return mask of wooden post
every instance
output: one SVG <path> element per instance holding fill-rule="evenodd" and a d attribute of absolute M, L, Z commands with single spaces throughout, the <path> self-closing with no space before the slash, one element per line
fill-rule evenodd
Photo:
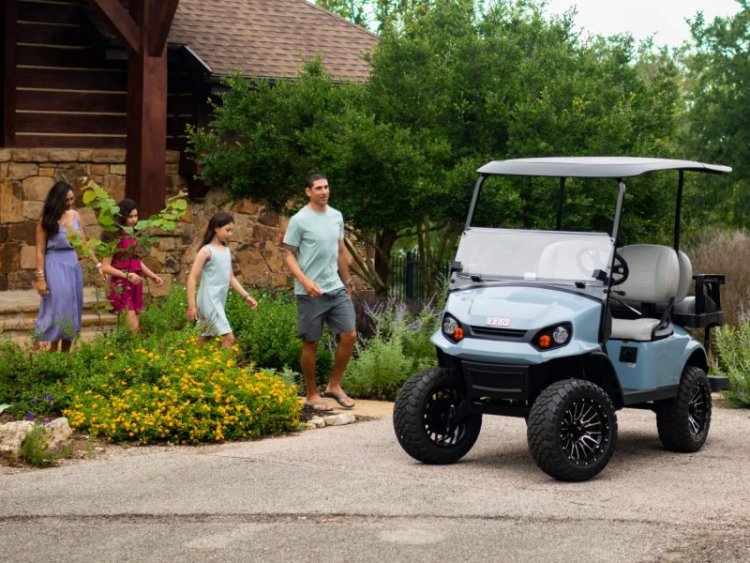
<path fill-rule="evenodd" d="M 2 131 L 2 146 L 9 147 L 15 145 L 16 121 L 15 117 L 16 105 L 16 55 L 17 11 L 17 0 L 5 0 L 2 17 L 3 35 L 2 57 L 3 73 L 2 91 L 3 107 L 0 127 Z"/>
<path fill-rule="evenodd" d="M 126 196 L 136 201 L 141 214 L 146 217 L 162 209 L 165 201 L 166 122 L 167 110 L 167 73 L 166 44 L 156 56 L 149 53 L 148 42 L 152 27 L 150 4 L 159 0 L 138 0 L 130 2 L 130 14 L 141 29 L 139 53 L 130 52 L 128 70 L 128 99 L 126 173 Z"/>
<path fill-rule="evenodd" d="M 165 201 L 166 127 L 167 105 L 167 67 L 166 44 L 168 34 L 179 0 L 131 0 L 129 12 L 124 9 L 118 0 L 94 0 L 99 10 L 112 25 L 120 38 L 128 47 L 129 54 L 128 77 L 128 97 L 126 171 L 126 196 L 136 201 L 142 216 L 147 217 L 163 208 Z"/>

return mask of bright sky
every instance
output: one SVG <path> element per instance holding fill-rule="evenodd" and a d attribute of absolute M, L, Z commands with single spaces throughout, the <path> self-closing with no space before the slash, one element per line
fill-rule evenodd
<path fill-rule="evenodd" d="M 573 6 L 577 6 L 578 14 L 575 19 L 576 27 L 597 35 L 607 36 L 627 32 L 640 41 L 653 34 L 656 46 L 676 47 L 691 38 L 689 27 L 685 20 L 694 17 L 697 12 L 703 12 L 705 19 L 710 22 L 716 16 L 726 17 L 737 13 L 741 8 L 735 0 L 549 0 L 547 14 L 562 14 Z"/>

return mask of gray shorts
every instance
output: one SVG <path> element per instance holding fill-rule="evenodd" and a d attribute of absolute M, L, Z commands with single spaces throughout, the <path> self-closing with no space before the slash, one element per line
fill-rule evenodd
<path fill-rule="evenodd" d="M 322 335 L 323 323 L 326 322 L 334 335 L 355 330 L 356 326 L 355 310 L 346 289 L 342 288 L 318 297 L 314 297 L 306 295 L 296 295 L 298 307 L 298 336 L 308 342 L 314 342 L 319 341 Z"/>

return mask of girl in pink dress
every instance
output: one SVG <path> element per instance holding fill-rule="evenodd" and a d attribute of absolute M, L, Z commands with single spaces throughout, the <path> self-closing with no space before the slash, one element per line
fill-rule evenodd
<path fill-rule="evenodd" d="M 139 317 L 143 307 L 142 286 L 144 278 L 152 279 L 157 287 L 162 286 L 163 280 L 152 272 L 142 261 L 143 254 L 141 246 L 133 236 L 123 230 L 116 235 L 117 244 L 113 257 L 103 258 L 103 273 L 110 275 L 110 293 L 109 298 L 116 313 L 125 313 L 126 322 L 131 331 L 136 332 L 140 331 L 139 322 Z M 124 227 L 134 227 L 138 221 L 138 212 L 136 204 L 133 200 L 125 199 L 118 204 L 120 210 L 117 223 Z"/>

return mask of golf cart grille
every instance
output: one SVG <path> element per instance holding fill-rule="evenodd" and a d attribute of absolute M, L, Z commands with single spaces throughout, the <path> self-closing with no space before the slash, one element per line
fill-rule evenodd
<path fill-rule="evenodd" d="M 470 329 L 472 336 L 483 338 L 487 338 L 499 340 L 507 340 L 520 341 L 524 339 L 528 331 L 523 330 L 502 328 L 479 326 L 471 326 Z"/>
<path fill-rule="evenodd" d="M 495 364 L 466 361 L 462 361 L 461 366 L 469 388 L 472 395 L 476 397 L 496 397 L 509 399 L 525 397 L 529 370 L 527 366 Z"/>

